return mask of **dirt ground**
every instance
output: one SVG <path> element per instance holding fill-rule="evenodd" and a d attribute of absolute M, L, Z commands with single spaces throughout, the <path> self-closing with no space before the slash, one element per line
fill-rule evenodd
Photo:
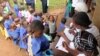
<path fill-rule="evenodd" d="M 11 40 L 6 40 L 2 35 L 0 35 L 0 56 L 28 56 L 27 52 L 24 50 L 19 51 L 19 47 L 18 46 L 14 45 L 14 43 Z M 50 14 L 55 14 L 55 13 L 58 14 L 59 18 L 57 19 L 57 25 L 59 25 L 59 22 L 60 22 L 61 18 L 63 16 L 63 12 L 64 10 L 61 9 L 58 9 L 51 12 L 49 12 Z M 54 46 L 55 46 L 56 42 L 54 42 L 54 44 L 51 46 L 54 49 L 55 53 L 57 50 L 55 50 Z M 1 33 L 0 33 L 1 34 Z M 57 54 L 57 53 L 56 54 Z M 57 55 L 56 56 L 57 56 Z"/>

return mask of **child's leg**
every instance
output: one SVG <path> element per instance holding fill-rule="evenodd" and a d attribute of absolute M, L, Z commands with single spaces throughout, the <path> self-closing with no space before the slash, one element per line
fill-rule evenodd
<path fill-rule="evenodd" d="M 8 39 L 10 37 L 5 27 L 4 29 L 5 35 L 5 39 Z"/>
<path fill-rule="evenodd" d="M 56 36 L 56 33 L 51 33 L 52 39 L 53 42 Z"/>
<path fill-rule="evenodd" d="M 0 30 L 2 35 L 4 36 L 4 30 L 2 26 L 0 24 Z"/>

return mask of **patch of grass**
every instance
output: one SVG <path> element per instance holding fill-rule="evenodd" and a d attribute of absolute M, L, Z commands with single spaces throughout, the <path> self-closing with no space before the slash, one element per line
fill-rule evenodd
<path fill-rule="evenodd" d="M 66 0 L 48 0 L 50 1 L 49 6 L 49 10 L 59 9 L 60 8 L 64 8 L 66 5 Z M 35 6 L 37 11 L 42 11 L 42 5 L 40 0 L 36 0 L 36 5 Z M 14 5 L 13 0 L 9 0 L 9 1 L 12 6 Z M 18 0 L 18 3 L 25 1 L 23 0 Z"/>
<path fill-rule="evenodd" d="M 49 2 L 49 10 L 52 10 L 62 8 L 66 6 L 66 0 L 49 0 L 50 4 Z M 41 11 L 42 10 L 42 6 L 40 0 L 37 0 L 36 9 Z"/>

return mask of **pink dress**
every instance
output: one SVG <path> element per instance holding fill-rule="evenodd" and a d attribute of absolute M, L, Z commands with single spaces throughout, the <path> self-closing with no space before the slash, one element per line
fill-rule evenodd
<path fill-rule="evenodd" d="M 29 14 L 27 19 L 25 20 L 29 23 L 31 23 L 33 20 L 34 16 L 31 14 Z"/>

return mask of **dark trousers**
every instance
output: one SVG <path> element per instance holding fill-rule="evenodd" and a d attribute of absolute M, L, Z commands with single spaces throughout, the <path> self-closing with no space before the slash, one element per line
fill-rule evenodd
<path fill-rule="evenodd" d="M 27 3 L 26 2 L 27 6 L 31 6 L 34 10 L 35 8 L 35 3 Z"/>
<path fill-rule="evenodd" d="M 47 13 L 48 9 L 48 7 L 46 3 L 45 5 L 42 1 L 42 9 L 43 13 Z"/>
<path fill-rule="evenodd" d="M 50 33 L 50 34 L 52 38 L 52 40 L 54 40 L 56 36 L 56 33 Z"/>

